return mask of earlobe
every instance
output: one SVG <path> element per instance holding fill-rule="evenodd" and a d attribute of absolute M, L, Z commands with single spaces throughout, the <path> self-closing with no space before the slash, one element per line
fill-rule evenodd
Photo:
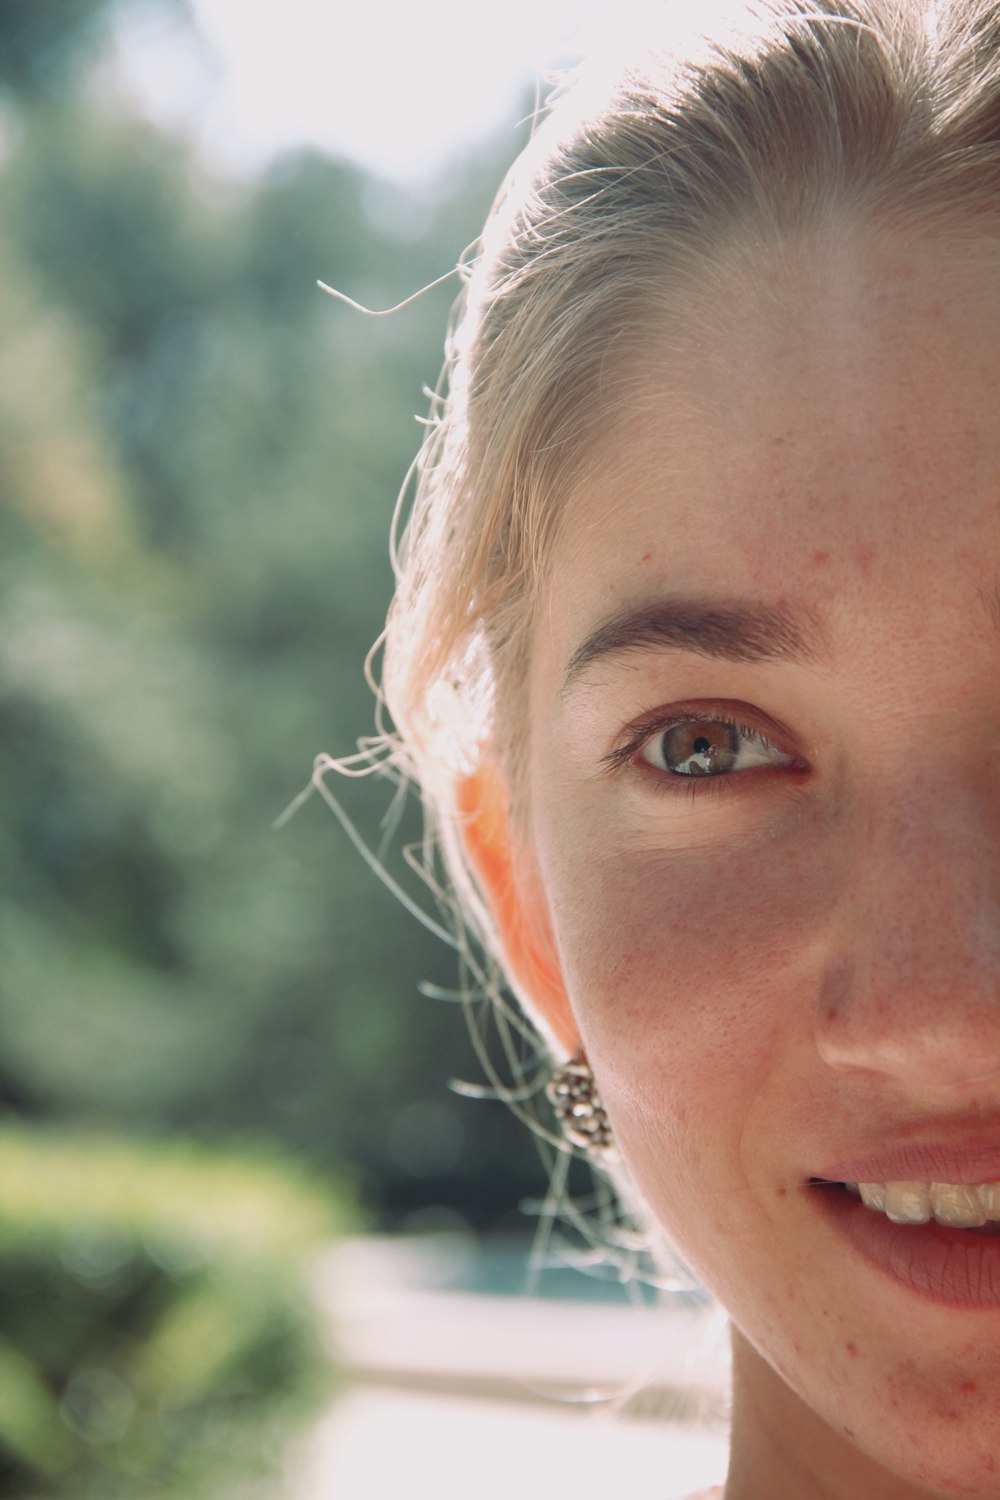
<path fill-rule="evenodd" d="M 572 1055 L 581 1044 L 556 955 L 544 900 L 532 862 L 526 854 L 517 855 L 511 837 L 508 813 L 509 798 L 505 779 L 497 767 L 487 764 L 457 784 L 456 805 L 464 847 L 501 939 L 507 972 L 529 1014 L 545 1034 Z"/>

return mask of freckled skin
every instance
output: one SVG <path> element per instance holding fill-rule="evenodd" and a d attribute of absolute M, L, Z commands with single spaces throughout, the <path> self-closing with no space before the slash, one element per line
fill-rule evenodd
<path fill-rule="evenodd" d="M 1000 1401 L 1000 1315 L 935 1306 L 846 1255 L 809 1199 L 817 1167 L 916 1122 L 1000 1115 L 1000 647 L 987 608 L 1000 568 L 1000 240 L 962 251 L 941 240 L 910 247 L 849 238 L 790 252 L 781 282 L 762 264 L 759 300 L 722 280 L 711 294 L 728 302 L 712 336 L 693 324 L 686 359 L 682 333 L 647 351 L 635 413 L 607 433 L 568 509 L 532 661 L 529 817 L 521 852 L 544 894 L 544 922 L 622 1151 L 649 1209 L 735 1320 L 733 1469 L 725 1500 L 929 1500 L 999 1500 L 994 1450 Z M 733 663 L 670 650 L 592 663 L 566 696 L 561 674 L 573 651 L 606 612 L 663 594 L 804 604 L 822 619 L 830 657 L 820 663 Z M 714 778 L 704 788 L 633 761 L 611 775 L 602 764 L 629 724 L 665 707 L 733 703 L 810 768 L 798 779 L 772 768 Z"/>

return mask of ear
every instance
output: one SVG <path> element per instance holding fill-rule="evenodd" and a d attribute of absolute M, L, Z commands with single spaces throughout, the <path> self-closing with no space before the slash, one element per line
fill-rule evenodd
<path fill-rule="evenodd" d="M 533 859 L 526 850 L 515 851 L 511 838 L 509 818 L 509 795 L 505 779 L 494 765 L 486 765 L 458 783 L 456 794 L 460 836 L 481 890 L 489 906 L 502 944 L 505 969 L 526 1009 L 545 1034 L 571 1055 L 580 1047 L 580 1037 L 565 988 L 551 931 L 548 913 Z"/>

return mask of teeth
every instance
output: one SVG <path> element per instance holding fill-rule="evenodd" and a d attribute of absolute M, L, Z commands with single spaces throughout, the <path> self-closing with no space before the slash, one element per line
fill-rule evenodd
<path fill-rule="evenodd" d="M 1000 1220 L 1000 1183 L 993 1183 L 980 1186 L 978 1191 L 986 1219 L 990 1221 Z"/>
<path fill-rule="evenodd" d="M 976 1188 L 935 1183 L 930 1186 L 931 1204 L 936 1222 L 954 1227 L 972 1227 L 985 1224 L 986 1216 Z"/>
<path fill-rule="evenodd" d="M 1000 1181 L 976 1186 L 910 1181 L 897 1181 L 886 1183 L 843 1184 L 848 1190 L 857 1194 L 868 1208 L 885 1213 L 892 1222 L 907 1224 L 924 1224 L 932 1218 L 942 1225 L 959 1228 L 976 1228 L 990 1221 L 1000 1221 Z"/>
<path fill-rule="evenodd" d="M 885 1212 L 892 1221 L 898 1223 L 925 1223 L 930 1220 L 934 1211 L 931 1194 L 924 1183 L 913 1181 L 887 1183 L 885 1190 Z"/>

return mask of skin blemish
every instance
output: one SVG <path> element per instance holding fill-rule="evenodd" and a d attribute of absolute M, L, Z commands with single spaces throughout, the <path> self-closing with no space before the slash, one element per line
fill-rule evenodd
<path fill-rule="evenodd" d="M 846 1341 L 845 1348 L 848 1356 L 853 1359 L 858 1357 L 858 1349 L 856 1344 L 852 1341 Z"/>
<path fill-rule="evenodd" d="M 973 1380 L 966 1380 L 961 1383 L 958 1388 L 961 1394 L 974 1394 L 977 1390 L 977 1383 Z"/>
<path fill-rule="evenodd" d="M 812 559 L 814 567 L 823 567 L 829 562 L 829 550 L 822 549 L 815 552 Z"/>
<path fill-rule="evenodd" d="M 643 564 L 651 563 L 653 554 L 651 549 L 644 553 L 641 560 Z"/>
<path fill-rule="evenodd" d="M 788 1191 L 786 1187 L 779 1187 L 777 1190 L 776 1195 L 780 1198 L 786 1197 Z"/>

